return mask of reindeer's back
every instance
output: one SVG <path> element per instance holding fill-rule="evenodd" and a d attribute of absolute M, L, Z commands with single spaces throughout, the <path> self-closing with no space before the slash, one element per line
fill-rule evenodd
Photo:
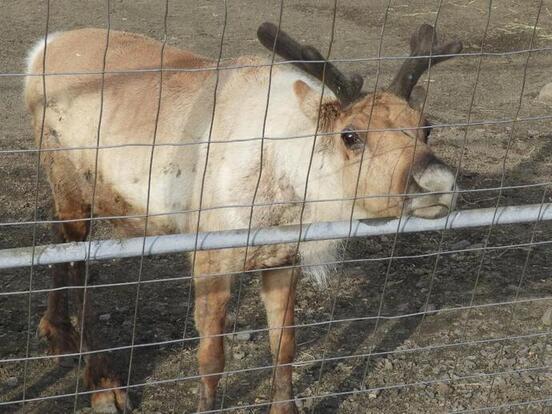
<path fill-rule="evenodd" d="M 158 74 L 155 70 L 161 67 L 162 42 L 137 34 L 110 30 L 107 40 L 108 30 L 88 28 L 77 30 L 51 34 L 48 38 L 46 58 L 44 63 L 44 39 L 38 41 L 30 51 L 27 60 L 27 74 L 41 75 L 45 66 L 45 72 L 54 76 L 47 76 L 47 93 L 54 97 L 59 90 L 67 91 L 72 90 L 80 92 L 84 89 L 99 88 L 105 59 L 106 82 L 115 77 L 122 79 L 126 76 L 133 77 L 126 71 Z M 192 70 L 213 65 L 212 61 L 207 58 L 166 45 L 163 52 L 163 69 L 191 69 L 191 72 L 183 72 L 184 76 L 201 77 L 203 72 L 197 72 Z M 26 88 L 26 98 L 29 106 L 33 105 L 35 97 L 42 95 L 42 76 L 27 77 Z"/>
<path fill-rule="evenodd" d="M 211 116 L 213 71 L 192 70 L 215 66 L 208 59 L 168 46 L 164 49 L 163 68 L 193 69 L 189 71 L 167 71 L 160 75 L 162 43 L 136 34 L 111 31 L 105 62 L 105 75 L 102 76 L 107 37 L 107 31 L 98 29 L 84 29 L 56 34 L 49 37 L 46 52 L 45 97 L 43 91 L 43 41 L 31 50 L 28 62 L 28 73 L 38 75 L 26 77 L 25 99 L 34 121 L 36 142 L 43 148 L 57 148 L 50 158 L 58 165 L 64 165 L 64 173 L 83 188 L 99 183 L 97 190 L 98 199 L 112 199 L 114 193 L 129 206 L 127 210 L 141 215 L 146 209 L 149 180 L 151 174 L 151 213 L 185 209 L 187 201 L 179 193 L 185 193 L 193 181 L 197 150 L 196 146 L 172 146 L 201 138 Z M 121 214 L 106 203 L 105 211 L 99 206 L 96 212 L 111 215 Z M 155 158 L 150 171 L 151 146 L 153 142 L 160 144 L 155 150 Z M 98 175 L 97 179 L 90 178 L 96 170 Z"/>

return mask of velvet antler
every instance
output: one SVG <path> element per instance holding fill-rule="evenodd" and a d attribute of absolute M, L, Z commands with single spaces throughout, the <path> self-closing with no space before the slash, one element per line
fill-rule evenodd
<path fill-rule="evenodd" d="M 435 65 L 451 58 L 460 53 L 463 47 L 462 43 L 458 39 L 445 43 L 438 42 L 436 30 L 430 25 L 424 23 L 415 31 L 411 37 L 410 44 L 411 52 L 410 57 L 403 64 L 388 89 L 392 93 L 407 100 L 409 99 L 413 89 L 420 78 L 430 65 Z"/>
<path fill-rule="evenodd" d="M 261 43 L 267 48 L 287 60 L 294 61 L 293 64 L 321 81 L 332 91 L 344 106 L 346 106 L 353 102 L 361 95 L 361 91 L 363 84 L 363 80 L 361 76 L 357 74 L 348 77 L 340 71 L 332 64 L 325 59 L 317 49 L 311 46 L 302 45 L 276 26 L 269 22 L 265 22 L 258 28 L 257 35 Z"/>

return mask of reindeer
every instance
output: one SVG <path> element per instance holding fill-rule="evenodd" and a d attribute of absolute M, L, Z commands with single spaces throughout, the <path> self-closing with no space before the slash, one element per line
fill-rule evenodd
<path fill-rule="evenodd" d="M 301 45 L 269 22 L 259 26 L 258 37 L 265 47 L 295 64 L 270 66 L 262 57 L 239 57 L 217 70 L 214 60 L 174 48 L 137 34 L 96 29 L 85 29 L 53 34 L 30 50 L 25 88 L 25 100 L 33 120 L 36 142 L 44 151 L 39 156 L 53 193 L 56 236 L 63 242 L 87 240 L 92 217 L 108 217 L 121 236 L 133 236 L 210 231 L 349 219 L 354 204 L 354 218 L 398 217 L 402 214 L 430 218 L 445 216 L 455 205 L 455 174 L 434 155 L 427 142 L 431 127 L 419 109 L 409 104 L 414 86 L 428 68 L 461 51 L 461 42 L 440 43 L 432 26 L 422 25 L 411 37 L 411 58 L 407 59 L 388 88 L 372 93 L 362 92 L 363 79 L 358 75 L 347 76 L 323 58 L 315 48 Z M 290 264 L 311 264 L 336 257 L 336 241 L 308 243 L 257 247 L 230 249 L 192 253 L 196 326 L 201 336 L 198 357 L 201 378 L 198 411 L 215 409 L 216 388 L 224 370 L 224 326 L 234 273 L 256 269 L 260 271 L 274 365 L 271 413 L 294 413 L 291 364 L 295 353 L 294 318 L 297 272 Z M 50 291 L 47 310 L 38 325 L 38 334 L 49 342 L 49 352 L 58 356 L 79 351 L 80 340 L 88 351 L 100 349 L 94 333 L 91 300 L 84 300 L 85 273 L 83 263 L 53 266 L 53 288 L 72 286 L 82 331 L 69 322 L 67 289 Z M 125 388 L 104 354 L 87 353 L 84 379 L 92 392 L 91 405 L 97 413 L 131 409 Z M 327 271 L 312 272 L 322 284 Z M 40 76 L 44 71 L 64 76 Z"/>

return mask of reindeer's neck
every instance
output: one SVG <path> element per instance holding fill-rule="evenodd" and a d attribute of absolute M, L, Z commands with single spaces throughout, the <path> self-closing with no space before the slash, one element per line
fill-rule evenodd
<path fill-rule="evenodd" d="M 293 89 L 294 82 L 300 79 L 308 83 L 314 88 L 321 88 L 316 82 L 295 69 L 275 67 L 272 73 L 270 97 L 268 93 L 268 71 L 257 69 L 252 73 L 238 73 L 232 77 L 224 79 L 217 102 L 216 118 L 212 136 L 219 140 L 233 141 L 228 145 L 212 145 L 210 151 L 207 183 L 215 185 L 217 190 L 207 192 L 203 199 L 203 207 L 251 203 L 251 198 L 259 182 L 255 204 L 278 202 L 273 208 L 259 208 L 254 225 L 277 225 L 298 222 L 300 214 L 300 204 L 284 204 L 280 203 L 302 201 L 307 190 L 307 200 L 343 199 L 342 175 L 336 154 L 330 149 L 323 151 L 323 136 L 318 136 L 313 152 L 314 136 L 317 131 L 316 124 L 303 113 Z M 340 203 L 327 204 L 309 203 L 303 214 L 303 221 L 325 221 L 341 218 L 335 215 L 342 210 Z M 226 209 L 225 216 L 220 218 L 222 227 L 229 220 L 233 227 L 249 225 L 249 216 L 237 211 L 230 221 Z M 195 195 L 200 193 L 201 175 L 197 175 Z"/>
<path fill-rule="evenodd" d="M 306 192 L 308 201 L 316 201 L 343 198 L 342 165 L 336 152 L 327 134 L 302 112 L 299 106 L 299 102 L 293 91 L 293 83 L 299 79 L 309 82 L 312 87 L 322 91 L 319 84 L 294 69 L 277 73 L 272 82 L 270 103 L 266 126 L 266 136 L 283 138 L 278 140 L 270 140 L 265 143 L 268 157 L 272 160 L 272 167 L 277 177 L 285 177 L 293 189 L 295 198 L 303 201 Z M 310 221 L 325 221 L 341 219 L 341 212 L 344 208 L 343 202 L 321 203 L 307 203 L 304 219 Z"/>

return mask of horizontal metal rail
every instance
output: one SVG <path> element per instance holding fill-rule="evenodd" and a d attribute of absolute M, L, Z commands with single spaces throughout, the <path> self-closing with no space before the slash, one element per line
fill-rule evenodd
<path fill-rule="evenodd" d="M 249 239 L 249 246 L 281 244 L 296 242 L 301 234 L 301 242 L 336 239 L 351 237 L 364 237 L 400 233 L 408 233 L 477 227 L 491 225 L 523 223 L 552 220 L 552 203 L 456 211 L 447 216 L 439 219 L 427 219 L 412 217 L 406 217 L 402 219 L 380 219 L 353 221 L 351 225 L 350 221 L 326 222 L 304 224 L 302 233 L 299 225 L 295 225 L 252 229 Z M 144 255 L 148 256 L 192 251 L 196 250 L 196 233 L 140 237 L 119 240 L 101 240 L 37 246 L 0 250 L 0 269 L 42 265 L 90 260 L 99 260 L 134 257 Z M 246 247 L 248 237 L 248 229 L 211 232 L 199 232 L 197 239 L 197 250 L 209 250 Z"/>

